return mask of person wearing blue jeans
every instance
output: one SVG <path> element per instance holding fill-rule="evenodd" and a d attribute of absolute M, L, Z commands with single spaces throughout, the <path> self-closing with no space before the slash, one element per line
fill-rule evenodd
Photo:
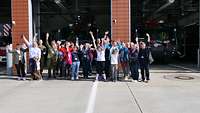
<path fill-rule="evenodd" d="M 124 76 L 124 79 L 127 80 L 128 80 L 129 71 L 129 67 L 128 63 L 129 59 L 128 54 L 128 49 L 126 44 L 124 43 L 122 43 L 122 47 L 119 52 L 119 61 L 120 61 Z"/>
<path fill-rule="evenodd" d="M 71 80 L 77 80 L 78 79 L 78 75 L 80 63 L 79 56 L 78 58 L 79 55 L 78 48 L 76 45 L 73 49 L 72 56 L 72 75 Z"/>

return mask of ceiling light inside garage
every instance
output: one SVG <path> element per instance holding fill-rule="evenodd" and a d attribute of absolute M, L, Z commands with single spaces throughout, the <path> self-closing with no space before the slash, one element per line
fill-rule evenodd
<path fill-rule="evenodd" d="M 54 0 L 54 1 L 57 5 L 63 9 L 65 9 L 65 6 L 63 5 L 61 0 Z"/>
<path fill-rule="evenodd" d="M 163 24 L 164 22 L 164 20 L 159 20 L 158 23 Z"/>

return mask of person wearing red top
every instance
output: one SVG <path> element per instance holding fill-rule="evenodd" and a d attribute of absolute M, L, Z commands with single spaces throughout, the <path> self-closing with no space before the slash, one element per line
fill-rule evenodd
<path fill-rule="evenodd" d="M 67 79 L 67 78 L 70 79 L 71 77 L 71 72 L 72 58 L 72 54 L 71 53 L 73 49 L 70 47 L 70 43 L 66 42 L 65 47 L 60 48 L 60 52 L 61 51 L 63 55 L 62 66 L 62 76 L 66 77 L 64 78 Z"/>

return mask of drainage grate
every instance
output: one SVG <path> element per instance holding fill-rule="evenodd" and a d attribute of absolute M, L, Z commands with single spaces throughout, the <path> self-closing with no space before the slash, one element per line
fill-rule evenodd
<path fill-rule="evenodd" d="M 190 76 L 176 76 L 173 78 L 177 79 L 184 80 L 193 80 L 194 78 Z"/>
<path fill-rule="evenodd" d="M 163 76 L 165 78 L 163 79 L 176 80 L 184 80 L 182 81 L 186 80 L 184 81 L 195 80 L 200 80 L 200 77 L 197 76 L 193 74 L 189 74 L 180 73 L 176 74 L 167 74 Z"/>

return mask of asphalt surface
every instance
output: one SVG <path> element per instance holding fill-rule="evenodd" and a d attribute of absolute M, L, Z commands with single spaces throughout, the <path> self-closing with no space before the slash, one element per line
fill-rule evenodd
<path fill-rule="evenodd" d="M 0 93 L 0 113 L 199 113 L 200 97 L 200 73 L 196 71 L 185 69 L 180 67 L 178 68 L 170 65 L 155 65 L 151 67 L 151 80 L 149 83 L 137 82 L 137 83 L 128 81 L 128 82 L 123 81 L 119 82 L 93 82 L 92 80 L 86 81 L 53 80 L 33 81 L 25 80 L 27 81 L 19 81 L 11 79 L 4 78 L 0 80 L 0 84 L 1 88 Z M 184 78 L 184 80 L 179 79 L 175 78 L 178 76 Z M 187 77 L 192 77 L 193 79 L 186 81 Z"/>

